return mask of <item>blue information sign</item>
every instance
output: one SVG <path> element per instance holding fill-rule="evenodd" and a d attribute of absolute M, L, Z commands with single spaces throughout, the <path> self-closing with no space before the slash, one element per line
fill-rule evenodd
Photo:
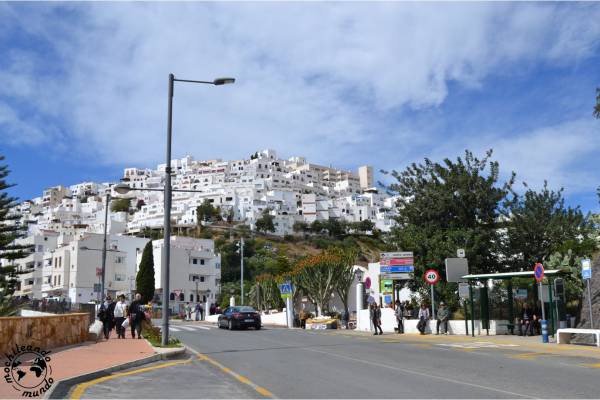
<path fill-rule="evenodd" d="M 584 259 L 581 261 L 582 267 L 582 278 L 585 279 L 591 279 L 592 273 L 591 264 L 591 260 L 589 259 Z"/>
<path fill-rule="evenodd" d="M 414 272 L 414 266 L 410 265 L 405 265 L 407 266 L 380 266 L 380 272 L 383 273 L 410 273 Z"/>
<path fill-rule="evenodd" d="M 289 294 L 293 293 L 292 292 L 292 284 L 288 282 L 280 285 L 279 284 L 279 288 L 282 295 Z"/>

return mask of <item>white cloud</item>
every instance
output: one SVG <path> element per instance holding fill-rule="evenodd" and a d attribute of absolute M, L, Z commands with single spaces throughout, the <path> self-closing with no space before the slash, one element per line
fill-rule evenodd
<path fill-rule="evenodd" d="M 13 25 L 27 30 L 26 36 L 40 41 L 48 49 L 28 58 L 23 50 L 16 52 L 7 62 L 10 75 L 1 75 L 0 95 L 13 99 L 4 105 L 5 123 L 25 133 L 23 143 L 63 143 L 93 162 L 151 165 L 163 160 L 167 96 L 167 75 L 171 72 L 185 79 L 208 79 L 223 75 L 235 76 L 239 82 L 229 87 L 176 86 L 174 113 L 174 156 L 191 153 L 197 157 L 242 157 L 259 148 L 275 148 L 285 155 L 302 154 L 322 163 L 352 164 L 352 157 L 387 142 L 396 144 L 411 136 L 416 129 L 405 123 L 393 129 L 381 125 L 381 117 L 405 108 L 422 109 L 441 105 L 447 97 L 450 82 L 477 89 L 489 74 L 508 74 L 532 62 L 574 62 L 590 55 L 600 36 L 600 7 L 593 5 L 566 7 L 553 4 L 503 4 L 489 3 L 448 4 L 378 3 L 262 3 L 258 4 L 198 3 L 92 3 L 69 8 L 63 19 L 56 18 L 61 7 L 49 4 L 2 6 L 0 15 L 18 19 Z M 402 155 L 426 145 L 432 136 L 424 135 L 396 150 Z M 26 101 L 34 118 L 25 117 L 19 105 Z M 49 70 L 46 56 L 60 62 Z M 520 174 L 531 165 L 518 165 Z M 7 40 L 3 29 L 0 40 Z"/>

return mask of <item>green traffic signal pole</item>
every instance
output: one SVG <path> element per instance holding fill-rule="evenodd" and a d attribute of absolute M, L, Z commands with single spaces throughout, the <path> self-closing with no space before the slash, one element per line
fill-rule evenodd
<path fill-rule="evenodd" d="M 474 300 L 472 283 L 473 282 L 469 281 L 469 295 L 470 299 L 471 315 L 471 333 L 473 337 L 475 336 L 474 333 Z"/>

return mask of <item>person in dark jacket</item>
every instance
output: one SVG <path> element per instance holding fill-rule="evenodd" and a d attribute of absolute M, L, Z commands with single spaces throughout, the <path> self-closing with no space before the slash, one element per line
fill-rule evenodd
<path fill-rule="evenodd" d="M 144 308 L 140 293 L 137 293 L 134 300 L 131 304 L 129 308 L 129 313 L 130 323 L 132 338 L 136 337 L 135 333 L 137 332 L 138 339 L 141 339 L 142 323 L 145 318 Z"/>
<path fill-rule="evenodd" d="M 534 313 L 527 303 L 524 303 L 520 316 L 519 325 L 520 326 L 519 333 L 520 335 L 531 336 L 533 335 L 533 329 Z M 524 327 L 524 332 L 522 331 Z"/>
<path fill-rule="evenodd" d="M 103 331 L 105 339 L 108 340 L 110 336 L 110 333 L 114 326 L 114 312 L 115 304 L 112 300 L 111 296 L 107 295 L 104 303 L 100 307 L 98 312 L 98 316 L 99 320 L 103 323 Z"/>
<path fill-rule="evenodd" d="M 399 300 L 396 300 L 395 305 L 395 314 L 397 321 L 398 326 L 397 329 L 397 333 L 400 334 L 404 333 L 403 323 L 404 311 L 402 304 Z"/>
<path fill-rule="evenodd" d="M 383 334 L 381 326 L 381 310 L 378 304 L 374 302 L 373 306 L 372 319 L 375 331 L 374 335 L 381 335 Z M 379 329 L 379 334 L 378 332 Z"/>

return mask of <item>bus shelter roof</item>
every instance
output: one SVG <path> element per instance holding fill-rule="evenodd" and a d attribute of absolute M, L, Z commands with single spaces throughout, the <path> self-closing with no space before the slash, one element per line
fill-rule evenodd
<path fill-rule="evenodd" d="M 534 271 L 522 271 L 518 272 L 507 272 L 501 273 L 479 274 L 471 274 L 462 276 L 463 279 L 470 280 L 499 279 L 498 280 L 515 278 L 524 277 L 534 277 Z M 544 270 L 544 276 L 561 276 L 569 272 L 563 270 L 557 269 L 552 270 Z"/>

